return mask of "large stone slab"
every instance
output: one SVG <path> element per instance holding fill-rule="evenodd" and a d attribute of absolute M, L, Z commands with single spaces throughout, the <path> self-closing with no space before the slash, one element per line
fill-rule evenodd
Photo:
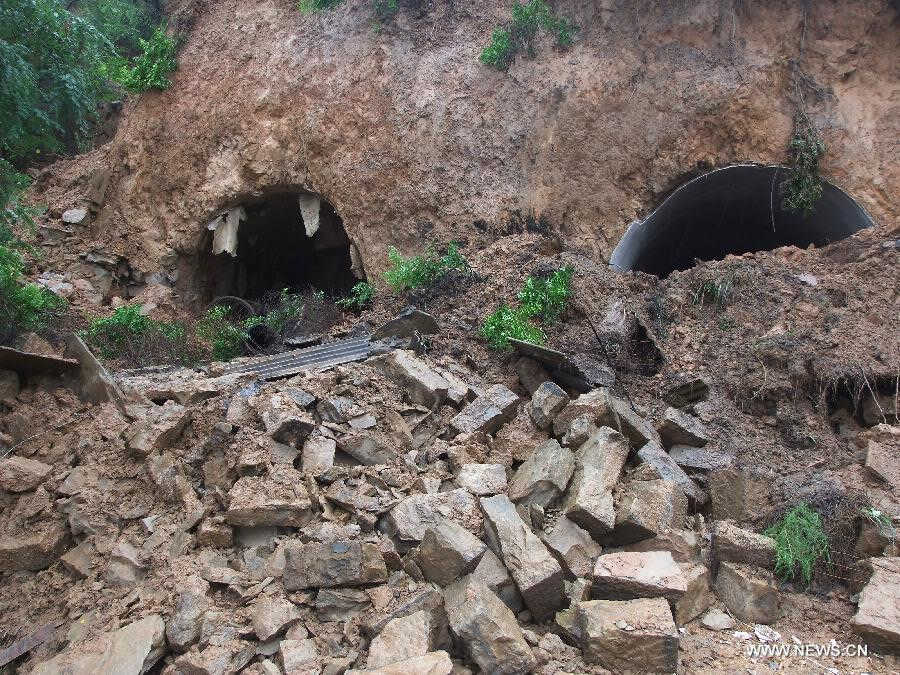
<path fill-rule="evenodd" d="M 529 456 L 515 472 L 509 484 L 508 496 L 511 500 L 518 503 L 546 507 L 560 497 L 566 489 L 575 467 L 575 457 L 571 450 L 561 447 L 556 439 L 550 439 L 537 446 Z"/>
<path fill-rule="evenodd" d="M 401 501 L 388 513 L 384 523 L 387 534 L 396 538 L 400 547 L 408 547 L 418 544 L 424 536 L 427 529 L 445 519 L 453 520 L 467 527 L 470 531 L 477 532 L 481 525 L 481 514 L 475 499 L 467 490 L 461 488 L 454 490 L 433 494 L 422 494 L 412 495 Z"/>
<path fill-rule="evenodd" d="M 160 615 L 151 615 L 111 633 L 104 634 L 91 643 L 90 648 L 85 650 L 84 646 L 68 649 L 55 657 L 36 666 L 31 675 L 99 675 L 103 674 L 128 675 L 140 675 L 148 671 L 161 657 L 165 652 L 165 623 Z"/>
<path fill-rule="evenodd" d="M 404 660 L 384 665 L 374 669 L 360 670 L 352 669 L 346 671 L 346 675 L 449 675 L 453 670 L 453 663 L 446 651 L 440 650 Z"/>
<path fill-rule="evenodd" d="M 338 540 L 333 542 L 300 544 L 294 541 L 285 546 L 285 568 L 283 574 L 283 582 L 286 590 L 296 590 L 318 587 L 330 587 L 381 583 L 387 580 L 387 570 L 378 545 L 356 541 Z"/>
<path fill-rule="evenodd" d="M 495 384 L 487 389 L 484 393 L 471 402 L 457 415 L 450 422 L 452 429 L 461 434 L 478 432 L 493 433 L 503 424 L 514 416 L 519 400 L 518 396 L 502 384 Z"/>
<path fill-rule="evenodd" d="M 132 424 L 124 433 L 127 448 L 134 454 L 140 457 L 145 457 L 154 453 L 161 453 L 167 449 L 179 438 L 191 419 L 191 413 L 189 409 L 172 401 L 168 401 L 162 406 L 154 406 L 147 408 L 143 416 Z"/>
<path fill-rule="evenodd" d="M 769 569 L 774 569 L 776 556 L 775 541 L 770 537 L 741 528 L 729 521 L 717 521 L 713 524 L 712 533 L 712 543 L 714 556 L 720 561 L 743 563 L 755 565 Z"/>
<path fill-rule="evenodd" d="M 488 544 L 503 561 L 517 585 L 524 601 L 535 619 L 540 621 L 549 616 L 563 604 L 565 599 L 562 568 L 549 552 L 546 547 L 522 520 L 509 498 L 503 495 L 480 499 L 485 518 L 485 536 Z"/>
<path fill-rule="evenodd" d="M 709 443 L 709 436 L 703 424 L 695 417 L 674 407 L 670 407 L 665 410 L 664 417 L 656 428 L 666 448 L 675 445 L 688 445 L 701 447 Z"/>
<path fill-rule="evenodd" d="M 760 567 L 738 563 L 724 562 L 720 564 L 715 584 L 716 593 L 736 617 L 750 623 L 772 624 L 780 617 L 778 592 L 773 573 Z"/>
<path fill-rule="evenodd" d="M 630 481 L 624 485 L 617 502 L 615 528 L 611 536 L 613 544 L 626 545 L 640 540 L 659 536 L 670 529 L 683 529 L 687 511 L 687 500 L 681 489 L 674 482 L 662 480 L 650 480 L 648 481 Z"/>
<path fill-rule="evenodd" d="M 39 461 L 19 456 L 14 456 L 0 461 L 0 489 L 13 493 L 19 493 L 33 490 L 45 480 L 52 471 L 52 467 Z"/>
<path fill-rule="evenodd" d="M 851 622 L 853 631 L 868 643 L 882 650 L 900 654 L 900 558 L 872 558 L 873 573 L 860 593 L 857 610 Z"/>
<path fill-rule="evenodd" d="M 575 455 L 576 468 L 563 504 L 563 511 L 568 518 L 585 529 L 595 538 L 601 538 L 612 530 L 615 524 L 615 513 L 613 503 L 612 489 L 618 482 L 629 451 L 628 441 L 620 433 L 608 427 L 592 430 Z"/>
<path fill-rule="evenodd" d="M 292 468 L 281 467 L 268 477 L 246 476 L 239 479 L 229 492 L 229 507 L 224 516 L 228 523 L 235 526 L 253 527 L 262 526 L 280 526 L 301 527 L 312 519 L 311 502 L 304 486 L 302 476 Z"/>
<path fill-rule="evenodd" d="M 678 669 L 679 634 L 668 603 L 664 598 L 653 598 L 622 601 L 599 600 L 579 602 L 574 607 L 575 630 L 582 648 L 585 663 L 598 664 L 616 673 L 632 672 L 637 673 L 657 672 L 662 673 L 675 673 Z"/>
<path fill-rule="evenodd" d="M 370 359 L 368 362 L 387 377 L 405 389 L 412 402 L 430 407 L 438 405 L 446 399 L 450 385 L 447 380 L 411 351 L 405 350 L 396 350 L 387 354 Z"/>
<path fill-rule="evenodd" d="M 478 665 L 482 672 L 507 675 L 523 675 L 531 671 L 535 664 L 535 659 L 511 610 L 483 583 L 470 574 L 444 589 L 445 607 L 451 631 L 468 652 L 473 661 Z"/>
<path fill-rule="evenodd" d="M 543 537 L 543 541 L 570 577 L 581 578 L 590 576 L 593 571 L 595 561 L 602 551 L 601 546 L 595 542 L 589 533 L 564 516 L 560 516 L 555 523 L 551 532 Z"/>
<path fill-rule="evenodd" d="M 680 567 L 669 551 L 653 551 L 649 552 L 624 552 L 601 555 L 596 561 L 593 573 L 592 597 L 596 599 L 622 600 L 649 597 L 664 597 L 673 603 L 681 598 L 687 590 L 687 584 Z"/>
<path fill-rule="evenodd" d="M 536 426 L 541 429 L 550 429 L 556 416 L 570 401 L 569 397 L 561 387 L 552 381 L 545 381 L 534 391 L 528 411 Z"/>
<path fill-rule="evenodd" d="M 662 479 L 676 483 L 689 498 L 699 505 L 703 505 L 708 501 L 709 497 L 663 449 L 655 442 L 649 442 L 638 450 L 638 458 L 655 469 Z"/>

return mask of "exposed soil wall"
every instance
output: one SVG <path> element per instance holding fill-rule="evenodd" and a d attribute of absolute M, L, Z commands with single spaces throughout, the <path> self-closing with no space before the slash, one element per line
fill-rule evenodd
<path fill-rule="evenodd" d="M 801 98 L 827 143 L 824 174 L 855 197 L 882 227 L 896 228 L 900 173 L 896 161 L 900 122 L 897 11 L 885 0 L 812 2 L 557 2 L 556 9 L 580 26 L 573 49 L 561 53 L 544 44 L 535 60 L 519 58 L 505 75 L 477 62 L 494 26 L 509 18 L 507 1 L 430 3 L 402 8 L 393 23 L 375 30 L 369 2 L 351 0 L 318 15 L 301 15 L 292 0 L 171 3 L 172 25 L 186 33 L 172 89 L 127 103 L 115 139 L 92 153 L 49 167 L 34 186 L 54 215 L 87 196 L 100 170 L 110 170 L 103 203 L 86 238 L 127 258 L 143 275 L 174 271 L 179 256 L 194 254 L 203 240 L 205 225 L 216 212 L 282 186 L 301 186 L 333 204 L 372 277 L 384 264 L 387 245 L 418 249 L 427 239 L 486 239 L 532 212 L 571 246 L 608 257 L 630 220 L 648 213 L 666 193 L 700 170 L 733 162 L 784 162 L 795 109 Z"/>

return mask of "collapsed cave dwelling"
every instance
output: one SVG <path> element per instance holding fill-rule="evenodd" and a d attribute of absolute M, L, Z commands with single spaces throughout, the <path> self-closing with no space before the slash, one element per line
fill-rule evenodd
<path fill-rule="evenodd" d="M 722 259 L 727 255 L 769 250 L 784 246 L 819 247 L 847 237 L 874 224 L 868 214 L 853 198 L 833 184 L 823 181 L 822 197 L 810 215 L 783 208 L 780 186 L 789 172 L 784 166 L 733 165 L 703 174 L 678 187 L 645 219 L 631 224 L 611 256 L 610 264 L 618 270 L 638 270 L 664 278 L 674 271 L 689 269 L 699 260 Z"/>
<path fill-rule="evenodd" d="M 353 268 L 350 242 L 340 217 L 333 206 L 318 195 L 298 190 L 282 190 L 251 200 L 246 200 L 221 211 L 208 223 L 202 240 L 198 280 L 203 300 L 207 302 L 219 297 L 228 296 L 255 299 L 284 288 L 299 290 L 311 287 L 336 297 L 345 294 L 357 280 Z"/>

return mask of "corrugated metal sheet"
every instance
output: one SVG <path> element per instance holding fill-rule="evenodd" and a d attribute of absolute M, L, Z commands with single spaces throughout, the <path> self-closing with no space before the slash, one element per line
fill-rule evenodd
<path fill-rule="evenodd" d="M 313 347 L 295 350 L 272 356 L 263 357 L 227 368 L 224 374 L 247 373 L 255 373 L 262 379 L 270 380 L 291 376 L 305 370 L 330 366 L 365 359 L 370 355 L 371 347 L 368 337 L 347 339 Z"/>

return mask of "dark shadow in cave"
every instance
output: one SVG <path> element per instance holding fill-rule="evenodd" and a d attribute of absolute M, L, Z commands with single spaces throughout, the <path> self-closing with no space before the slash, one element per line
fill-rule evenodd
<path fill-rule="evenodd" d="M 663 277 L 674 271 L 688 269 L 699 260 L 723 259 L 726 255 L 768 250 L 789 245 L 805 248 L 811 244 L 818 247 L 845 238 L 874 223 L 860 205 L 839 188 L 823 181 L 823 192 L 814 212 L 808 216 L 783 209 L 779 186 L 788 175 L 785 167 L 746 165 L 735 165 L 716 170 L 698 177 L 679 187 L 646 219 L 632 223 L 612 254 L 609 264 L 620 270 L 638 270 Z"/>
<path fill-rule="evenodd" d="M 228 296 L 256 299 L 284 288 L 299 290 L 312 287 L 333 296 L 345 295 L 357 281 L 352 270 L 350 243 L 341 219 L 331 204 L 305 192 L 295 190 L 272 193 L 260 199 L 245 202 L 217 216 L 208 227 L 210 231 L 204 239 L 200 270 L 207 302 L 217 297 Z M 217 239 L 215 230 L 226 227 L 230 213 L 238 224 L 233 256 L 228 249 L 219 253 L 213 252 Z M 317 211 L 319 224 L 304 222 L 300 199 L 307 199 L 306 214 L 313 220 Z M 317 206 L 310 212 L 310 203 Z M 314 229 L 310 237 L 307 229 Z"/>

